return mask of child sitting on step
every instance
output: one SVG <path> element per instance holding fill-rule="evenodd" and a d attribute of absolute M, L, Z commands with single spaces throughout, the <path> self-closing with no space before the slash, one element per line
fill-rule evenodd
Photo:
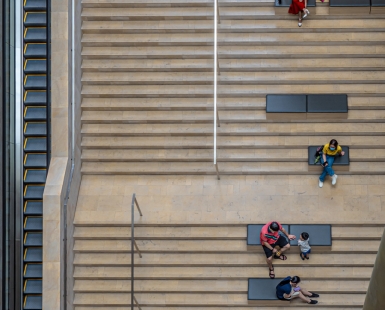
<path fill-rule="evenodd" d="M 302 232 L 298 241 L 298 246 L 300 246 L 300 252 L 301 250 L 300 256 L 302 260 L 307 259 L 309 259 L 309 255 L 311 252 L 311 248 L 309 244 L 309 234 L 306 232 Z"/>

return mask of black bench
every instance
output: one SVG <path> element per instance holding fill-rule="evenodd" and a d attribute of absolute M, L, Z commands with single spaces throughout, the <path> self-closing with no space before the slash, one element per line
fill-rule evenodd
<path fill-rule="evenodd" d="M 280 0 L 275 0 L 275 13 L 278 15 L 288 14 L 288 9 L 292 2 L 292 0 L 284 0 L 278 1 Z M 307 4 L 307 7 L 316 7 L 316 0 L 309 0 Z M 314 14 L 316 13 L 310 10 L 309 11 Z"/>
<path fill-rule="evenodd" d="M 333 167 L 337 166 L 339 167 L 335 170 L 345 171 L 349 171 L 350 160 L 349 153 L 349 147 L 347 146 L 342 146 L 342 150 L 346 153 L 342 156 L 337 155 L 334 162 Z M 315 161 L 315 155 L 317 148 L 321 146 L 321 145 L 317 146 L 309 146 L 308 149 L 308 163 L 309 171 L 318 171 L 320 174 L 322 169 L 320 161 L 319 160 L 316 164 Z"/>
<path fill-rule="evenodd" d="M 305 119 L 307 110 L 307 103 L 306 95 L 288 95 L 290 94 L 277 95 L 266 95 L 266 112 L 267 118 L 272 119 L 278 119 L 282 118 L 286 119 L 291 117 L 297 119 Z"/>
<path fill-rule="evenodd" d="M 342 117 L 347 118 L 348 107 L 347 94 L 336 94 L 338 95 L 330 94 L 314 94 L 307 96 L 307 118 L 318 118 L 323 117 L 318 113 L 328 113 L 324 117 L 333 118 L 333 117 L 340 118 Z"/>
<path fill-rule="evenodd" d="M 262 227 L 266 224 L 251 224 L 247 225 L 247 250 L 252 251 L 262 251 L 262 249 L 260 241 L 260 234 Z M 283 228 L 288 232 L 289 232 L 289 225 L 282 225 Z"/>
<path fill-rule="evenodd" d="M 290 304 L 288 302 L 284 302 L 278 299 L 276 295 L 276 287 L 282 279 L 258 278 L 248 278 L 248 304 L 254 304 L 262 306 L 272 306 L 277 305 Z"/>
<path fill-rule="evenodd" d="M 370 12 L 370 5 L 371 7 L 370 1 L 372 0 L 330 0 L 329 4 L 330 6 L 329 10 L 329 14 L 347 15 L 354 14 L 369 14 Z"/>
<path fill-rule="evenodd" d="M 373 14 L 385 14 L 385 0 L 371 0 L 371 9 L 370 13 Z"/>
<path fill-rule="evenodd" d="M 291 248 L 290 249 L 291 252 L 300 252 L 300 248 L 298 245 L 298 240 L 302 232 L 306 232 L 309 234 L 310 244 L 312 252 L 316 252 L 329 251 L 331 250 L 332 243 L 331 230 L 331 225 L 325 224 L 296 224 L 294 225 L 290 225 L 290 229 L 289 233 L 298 237 L 294 240 L 290 241 Z"/>

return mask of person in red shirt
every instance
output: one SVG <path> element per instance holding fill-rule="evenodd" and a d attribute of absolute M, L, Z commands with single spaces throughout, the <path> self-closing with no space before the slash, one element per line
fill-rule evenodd
<path fill-rule="evenodd" d="M 289 235 L 279 222 L 274 221 L 268 223 L 262 227 L 260 234 L 260 241 L 266 255 L 266 260 L 269 267 L 269 276 L 271 279 L 275 278 L 274 267 L 272 261 L 273 257 L 277 259 L 286 260 L 287 258 L 284 254 L 281 254 L 290 248 L 290 245 L 287 239 L 279 234 L 279 230 L 280 231 L 287 236 L 289 240 L 293 240 L 296 238 L 295 235 Z M 275 247 L 280 246 L 280 251 L 278 251 Z"/>

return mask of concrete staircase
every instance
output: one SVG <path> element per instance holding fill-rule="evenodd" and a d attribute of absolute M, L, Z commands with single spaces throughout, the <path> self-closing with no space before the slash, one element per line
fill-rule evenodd
<path fill-rule="evenodd" d="M 385 174 L 385 108 L 384 104 L 385 60 L 385 19 L 380 15 L 344 16 L 318 15 L 312 14 L 299 29 L 294 16 L 274 16 L 273 0 L 247 1 L 219 0 L 221 21 L 219 28 L 219 56 L 218 105 L 221 127 L 217 128 L 218 136 L 218 161 L 221 174 L 314 174 L 307 167 L 307 145 L 323 145 L 333 137 L 343 145 L 351 146 L 351 170 L 340 174 Z M 215 174 L 213 163 L 213 0 L 189 1 L 176 0 L 168 1 L 107 1 L 83 0 L 82 75 L 82 136 L 83 174 L 182 174 Z M 265 95 L 269 93 L 349 93 L 349 111 L 347 119 L 335 121 L 327 119 L 292 121 L 266 119 Z"/>
<path fill-rule="evenodd" d="M 143 254 L 142 259 L 135 255 L 135 284 L 136 298 L 145 309 L 190 309 L 189 307 L 196 309 L 222 309 L 230 307 L 234 309 L 260 309 L 261 307 L 247 306 L 247 278 L 252 277 L 267 277 L 268 272 L 263 253 L 248 252 L 246 248 L 246 225 L 205 225 L 199 226 L 189 225 L 171 226 L 143 225 L 139 224 L 135 232 L 138 245 Z M 332 250 L 311 255 L 310 260 L 302 261 L 298 254 L 288 254 L 288 261 L 274 261 L 277 278 L 296 274 L 304 279 L 303 286 L 322 294 L 319 305 L 323 309 L 345 309 L 362 308 L 365 295 L 383 229 L 383 227 L 333 225 L 332 230 L 333 245 Z M 130 227 L 126 225 L 106 225 L 95 227 L 79 223 L 75 229 L 74 263 L 75 295 L 74 305 L 76 310 L 101 309 L 107 310 L 128 309 L 130 302 Z M 276 306 L 267 309 L 278 309 Z"/>

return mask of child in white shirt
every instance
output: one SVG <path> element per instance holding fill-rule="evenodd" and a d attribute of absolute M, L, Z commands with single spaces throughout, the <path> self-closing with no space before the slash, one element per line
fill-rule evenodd
<path fill-rule="evenodd" d="M 309 259 L 309 255 L 311 252 L 311 248 L 309 244 L 309 234 L 305 232 L 303 232 L 302 234 L 301 232 L 300 238 L 298 241 L 298 246 L 300 246 L 300 250 L 301 250 L 300 256 L 302 260 L 307 259 Z"/>

